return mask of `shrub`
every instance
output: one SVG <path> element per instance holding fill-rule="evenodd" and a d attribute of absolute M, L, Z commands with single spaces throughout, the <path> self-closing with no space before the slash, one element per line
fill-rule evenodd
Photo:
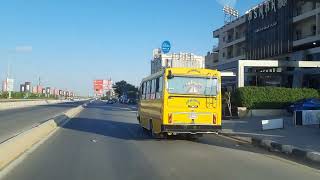
<path fill-rule="evenodd" d="M 7 99 L 9 95 L 8 92 L 0 92 L 0 98 L 6 99 L 6 97 Z"/>
<path fill-rule="evenodd" d="M 290 88 L 268 87 L 242 87 L 237 89 L 233 96 L 233 101 L 238 108 L 239 106 L 246 107 L 250 109 L 279 109 L 286 108 L 290 104 L 302 99 L 309 98 L 316 98 L 320 96 L 318 91 L 314 89 L 300 88 Z"/>

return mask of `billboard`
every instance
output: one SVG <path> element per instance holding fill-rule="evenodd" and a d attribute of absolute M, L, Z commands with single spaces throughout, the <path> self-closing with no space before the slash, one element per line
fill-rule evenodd
<path fill-rule="evenodd" d="M 292 48 L 293 38 L 292 34 L 293 32 L 292 22 L 293 16 L 293 2 L 285 0 L 267 0 L 260 4 L 256 7 L 247 12 L 246 16 L 247 30 L 247 40 L 246 55 L 248 59 L 265 59 L 287 53 L 292 52 Z"/>
<path fill-rule="evenodd" d="M 95 95 L 101 96 L 112 89 L 112 80 L 94 80 L 93 84 L 94 92 Z"/>
<path fill-rule="evenodd" d="M 103 93 L 103 80 L 94 80 L 94 91 L 96 95 L 102 95 Z"/>
<path fill-rule="evenodd" d="M 11 79 L 7 78 L 6 81 L 6 91 L 13 91 L 14 89 L 14 79 Z"/>

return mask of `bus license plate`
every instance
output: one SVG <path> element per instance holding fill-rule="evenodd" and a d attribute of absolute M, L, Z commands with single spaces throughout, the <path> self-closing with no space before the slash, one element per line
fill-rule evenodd
<path fill-rule="evenodd" d="M 197 119 L 198 117 L 199 116 L 195 113 L 190 113 L 189 118 L 192 119 Z"/>

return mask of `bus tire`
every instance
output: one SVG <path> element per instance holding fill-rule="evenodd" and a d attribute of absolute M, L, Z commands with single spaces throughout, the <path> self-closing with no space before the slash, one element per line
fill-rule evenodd
<path fill-rule="evenodd" d="M 158 140 L 162 139 L 166 139 L 167 138 L 167 134 L 162 132 L 158 133 L 154 133 L 153 127 L 152 120 L 150 120 L 150 136 L 155 139 L 160 139 Z"/>

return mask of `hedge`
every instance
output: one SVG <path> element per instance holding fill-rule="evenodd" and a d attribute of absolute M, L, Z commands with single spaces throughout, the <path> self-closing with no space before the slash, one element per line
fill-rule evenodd
<path fill-rule="evenodd" d="M 241 107 L 246 107 L 250 109 L 281 109 L 285 108 L 289 105 L 299 100 L 307 98 L 320 98 L 320 92 L 314 89 L 300 88 L 290 88 L 268 87 L 253 87 L 247 86 L 249 87 L 242 87 L 237 89 L 233 95 L 233 102 L 236 106 Z"/>
<path fill-rule="evenodd" d="M 11 94 L 11 98 L 14 99 L 56 99 L 58 98 L 52 95 L 49 96 L 51 97 L 47 97 L 43 94 L 26 93 L 18 92 L 12 92 Z M 9 96 L 8 92 L 0 92 L 0 99 L 5 99 L 9 97 Z"/>

